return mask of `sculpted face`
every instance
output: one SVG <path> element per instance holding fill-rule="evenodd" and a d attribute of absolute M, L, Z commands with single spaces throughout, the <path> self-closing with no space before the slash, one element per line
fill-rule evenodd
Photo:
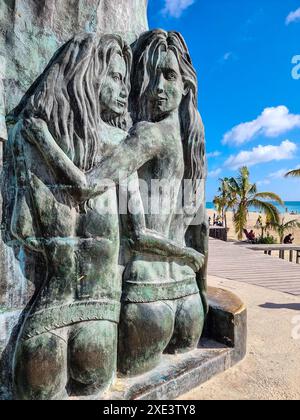
<path fill-rule="evenodd" d="M 107 75 L 102 85 L 100 94 L 101 112 L 108 114 L 123 115 L 127 109 L 128 101 L 128 90 L 126 86 L 125 80 L 126 76 L 126 64 L 124 59 L 119 54 L 115 54 L 112 58 L 109 65 Z"/>
<path fill-rule="evenodd" d="M 150 100 L 152 113 L 154 119 L 164 118 L 173 112 L 178 110 L 185 92 L 184 84 L 177 59 L 173 51 L 162 53 L 157 69 L 157 73 L 151 89 L 151 95 Z"/>

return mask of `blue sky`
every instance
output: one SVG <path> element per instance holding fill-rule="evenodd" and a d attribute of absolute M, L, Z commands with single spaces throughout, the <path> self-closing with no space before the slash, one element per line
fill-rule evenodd
<path fill-rule="evenodd" d="M 300 167 L 300 69 L 297 65 L 300 61 L 300 0 L 149 0 L 149 28 L 161 28 L 180 31 L 186 39 L 199 78 L 199 107 L 206 129 L 207 150 L 209 154 L 209 175 L 207 183 L 207 199 L 211 201 L 217 190 L 219 178 L 236 174 L 238 167 L 245 164 L 250 167 L 252 180 L 258 183 L 260 190 L 273 191 L 281 195 L 284 200 L 300 200 L 300 180 L 285 180 L 282 175 L 288 170 Z"/>

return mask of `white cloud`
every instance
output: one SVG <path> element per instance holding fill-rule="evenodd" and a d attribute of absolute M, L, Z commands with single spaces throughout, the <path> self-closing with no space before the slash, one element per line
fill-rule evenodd
<path fill-rule="evenodd" d="M 270 179 L 280 179 L 284 178 L 287 173 L 291 171 L 296 169 L 300 169 L 300 165 L 296 166 L 292 167 L 294 168 L 284 168 L 277 171 L 269 174 L 267 178 Z"/>
<path fill-rule="evenodd" d="M 255 120 L 237 125 L 224 135 L 223 140 L 223 144 L 233 144 L 238 146 L 250 141 L 257 135 L 264 135 L 268 137 L 275 137 L 296 128 L 300 127 L 300 115 L 291 114 L 287 107 L 282 105 L 282 106 L 266 108 Z"/>
<path fill-rule="evenodd" d="M 271 181 L 269 179 L 265 179 L 265 180 L 258 181 L 256 184 L 259 186 L 263 186 L 270 185 Z"/>
<path fill-rule="evenodd" d="M 220 153 L 222 152 L 216 151 L 208 153 L 207 154 L 207 158 L 213 158 L 218 157 L 222 154 Z"/>
<path fill-rule="evenodd" d="M 233 52 L 232 51 L 228 51 L 223 55 L 222 56 L 218 61 L 219 64 L 223 65 L 229 62 L 232 62 L 238 60 L 238 56 Z"/>
<path fill-rule="evenodd" d="M 224 54 L 223 59 L 225 61 L 229 60 L 232 56 L 234 54 L 232 52 L 228 52 Z"/>
<path fill-rule="evenodd" d="M 300 169 L 300 165 L 294 167 L 289 169 L 288 168 L 280 169 L 277 171 L 269 174 L 266 178 L 262 180 L 257 182 L 257 185 L 262 185 L 260 186 L 272 184 L 270 183 L 275 180 L 280 180 L 284 179 L 286 174 L 291 171 L 295 169 Z M 293 180 L 292 178 L 289 180 Z M 297 181 L 298 183 L 298 180 L 294 180 Z"/>
<path fill-rule="evenodd" d="M 170 15 L 171 17 L 178 18 L 182 15 L 183 11 L 195 3 L 196 0 L 165 0 L 165 5 L 163 11 L 164 15 Z"/>
<path fill-rule="evenodd" d="M 285 174 L 290 170 L 287 169 L 281 169 L 277 171 L 270 174 L 269 174 L 268 178 L 271 179 L 279 179 L 284 178 Z"/>
<path fill-rule="evenodd" d="M 298 9 L 290 13 L 289 14 L 286 19 L 286 24 L 289 25 L 291 23 L 295 22 L 300 21 L 300 8 L 298 8 Z"/>
<path fill-rule="evenodd" d="M 273 161 L 278 161 L 290 159 L 294 158 L 294 155 L 297 149 L 297 145 L 289 140 L 285 140 L 278 146 L 270 145 L 264 146 L 260 145 L 256 147 L 249 151 L 242 151 L 234 156 L 230 156 L 225 163 L 225 166 L 229 167 L 233 169 L 237 169 L 243 166 L 247 166 L 250 167 L 258 164 L 265 163 Z"/>
<path fill-rule="evenodd" d="M 213 178 L 215 178 L 219 176 L 222 170 L 220 169 L 222 168 L 218 168 L 218 169 L 211 171 L 208 173 L 208 177 Z"/>

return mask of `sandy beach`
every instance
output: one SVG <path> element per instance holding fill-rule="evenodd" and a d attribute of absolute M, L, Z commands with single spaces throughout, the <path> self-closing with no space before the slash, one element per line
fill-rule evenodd
<path fill-rule="evenodd" d="M 251 212 L 250 211 L 248 219 L 247 228 L 249 230 L 253 229 L 257 238 L 261 234 L 261 230 L 255 228 L 255 225 L 259 216 L 259 213 Z M 228 237 L 229 240 L 237 240 L 237 236 L 234 228 L 232 218 L 233 214 L 230 210 L 227 214 L 227 222 L 229 230 Z M 291 232 L 295 237 L 294 245 L 300 245 L 300 229 L 295 228 Z M 300 215 L 283 214 L 280 216 L 285 218 L 285 222 L 296 219 L 300 222 Z M 206 210 L 213 221 L 213 215 L 218 213 L 215 210 L 210 209 Z M 274 237 L 279 238 L 276 234 L 272 229 L 268 232 Z"/>

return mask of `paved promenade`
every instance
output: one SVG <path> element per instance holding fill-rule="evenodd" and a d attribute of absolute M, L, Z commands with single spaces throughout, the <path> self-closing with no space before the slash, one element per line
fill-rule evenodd
<path fill-rule="evenodd" d="M 251 284 L 274 290 L 291 294 L 300 297 L 300 265 L 277 258 L 266 255 L 262 252 L 252 250 L 233 242 L 225 242 L 213 239 L 210 239 L 210 250 L 208 271 L 209 275 Z"/>
<path fill-rule="evenodd" d="M 185 400 L 228 400 L 300 400 L 300 301 L 299 297 L 246 283 L 212 277 L 209 277 L 209 285 L 226 289 L 238 295 L 246 304 L 248 311 L 248 355 L 241 363 L 229 370 L 219 375 L 182 397 Z"/>

